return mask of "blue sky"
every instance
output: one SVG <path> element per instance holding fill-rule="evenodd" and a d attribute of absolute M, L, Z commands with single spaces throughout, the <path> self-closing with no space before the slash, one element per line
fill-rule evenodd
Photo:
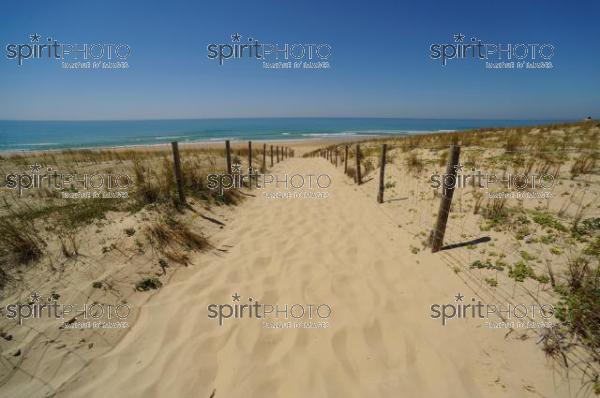
<path fill-rule="evenodd" d="M 50 120 L 242 117 L 358 116 L 363 117 L 548 119 L 578 119 L 588 115 L 599 117 L 600 91 L 600 24 L 596 23 L 600 10 L 600 2 L 530 1 L 473 2 L 331 1 L 240 1 L 208 2 L 171 0 L 167 2 L 149 1 L 120 1 L 2 2 L 0 33 L 2 56 L 0 63 L 0 119 Z M 486 70 L 482 63 L 456 60 L 445 67 L 428 57 L 431 43 L 452 43 L 455 32 L 493 43 L 550 43 L 556 47 L 551 70 Z M 233 32 L 265 42 L 286 43 L 328 43 L 332 46 L 331 70 L 267 70 L 253 60 L 231 61 L 220 67 L 206 56 L 209 43 L 230 43 Z M 63 70 L 55 60 L 26 60 L 23 67 L 6 58 L 8 43 L 27 44 L 32 33 L 53 37 L 63 43 L 126 43 L 132 47 L 128 70 Z"/>

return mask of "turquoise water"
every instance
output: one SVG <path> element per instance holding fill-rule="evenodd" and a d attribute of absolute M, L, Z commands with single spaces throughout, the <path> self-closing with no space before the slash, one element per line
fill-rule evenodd
<path fill-rule="evenodd" d="M 480 120 L 432 119 L 365 118 L 254 118 L 250 119 L 211 119 L 111 121 L 0 121 L 0 151 L 22 151 L 75 148 L 129 146 L 167 143 L 171 141 L 188 142 L 234 140 L 286 140 L 311 139 L 335 136 L 362 136 L 392 134 L 415 134 L 434 131 L 451 131 L 484 127 L 503 127 L 540 124 L 555 122 L 546 120 Z"/>

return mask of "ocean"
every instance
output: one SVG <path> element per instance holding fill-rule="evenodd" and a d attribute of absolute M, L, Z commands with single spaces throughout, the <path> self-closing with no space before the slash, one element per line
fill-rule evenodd
<path fill-rule="evenodd" d="M 554 123 L 558 121 L 540 120 L 425 119 L 380 118 L 242 118 L 238 119 L 193 119 L 159 120 L 97 121 L 22 121 L 0 120 L 0 152 L 63 149 L 131 146 L 161 144 L 172 141 L 187 142 L 220 141 L 227 140 L 264 140 L 268 141 L 310 139 L 344 136 L 367 136 L 393 134 L 417 134 L 429 132 L 452 131 L 485 127 L 506 127 Z"/>

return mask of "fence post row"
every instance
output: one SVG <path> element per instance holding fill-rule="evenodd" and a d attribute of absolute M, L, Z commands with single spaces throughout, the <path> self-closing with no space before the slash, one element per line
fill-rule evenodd
<path fill-rule="evenodd" d="M 436 224 L 431 236 L 431 245 L 433 253 L 437 252 L 442 248 L 445 231 L 450 210 L 455 184 L 443 184 L 443 192 L 440 203 Z M 453 176 L 445 180 L 449 181 L 456 181 L 457 167 L 459 163 L 460 147 L 459 145 L 452 145 L 449 150 L 450 154 L 447 165 L 446 176 Z"/>
<path fill-rule="evenodd" d="M 175 141 L 171 143 L 172 147 L 173 154 L 174 160 L 174 169 L 177 185 L 178 186 L 179 200 L 180 204 L 184 204 L 186 203 L 184 190 L 182 170 L 181 169 L 181 164 L 179 151 L 178 146 L 178 142 Z"/>
<path fill-rule="evenodd" d="M 384 195 L 384 179 L 386 160 L 387 144 L 383 144 L 381 150 L 380 168 L 379 183 L 379 189 L 377 198 L 377 202 L 379 203 L 383 203 Z"/>
<path fill-rule="evenodd" d="M 361 176 L 360 157 L 360 145 L 356 143 L 356 168 L 355 177 L 357 185 L 360 185 L 362 182 Z"/>

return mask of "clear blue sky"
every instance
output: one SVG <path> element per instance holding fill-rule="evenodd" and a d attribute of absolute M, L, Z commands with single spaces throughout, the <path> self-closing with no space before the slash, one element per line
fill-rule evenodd
<path fill-rule="evenodd" d="M 444 118 L 574 119 L 590 115 L 600 118 L 600 1 L 465 1 L 461 2 L 345 1 L 80 1 L 73 1 L 2 1 L 0 32 L 2 56 L 0 60 L 0 119 L 111 119 L 324 116 Z M 230 35 L 237 32 L 267 42 L 305 42 L 328 43 L 333 47 L 330 70 L 266 70 L 251 62 L 230 62 L 221 67 L 207 57 L 207 44 L 231 42 Z M 488 42 L 509 43 L 552 43 L 556 49 L 553 70 L 485 70 L 480 63 L 455 61 L 444 67 L 428 57 L 431 43 L 453 43 L 452 35 L 459 32 Z M 51 36 L 64 43 L 118 42 L 130 44 L 129 70 L 63 70 L 54 62 L 27 61 L 20 67 L 5 57 L 8 43 L 28 43 L 32 33 Z"/>

